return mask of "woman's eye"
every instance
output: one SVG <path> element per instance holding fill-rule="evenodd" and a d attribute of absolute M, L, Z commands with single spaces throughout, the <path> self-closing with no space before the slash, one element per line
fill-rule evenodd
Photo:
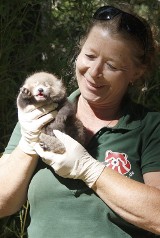
<path fill-rule="evenodd" d="M 84 55 L 90 59 L 94 59 L 96 57 L 94 55 L 90 54 L 86 54 Z"/>
<path fill-rule="evenodd" d="M 117 68 L 112 65 L 113 64 L 107 63 L 108 68 L 112 70 L 117 70 Z"/>

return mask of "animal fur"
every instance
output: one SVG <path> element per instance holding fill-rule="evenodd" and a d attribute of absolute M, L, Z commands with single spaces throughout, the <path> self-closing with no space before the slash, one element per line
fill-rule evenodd
<path fill-rule="evenodd" d="M 66 90 L 61 80 L 52 74 L 44 72 L 39 72 L 32 75 L 26 79 L 23 85 L 20 89 L 17 99 L 17 105 L 21 110 L 28 111 L 32 110 L 36 107 L 42 106 L 44 105 L 53 103 L 57 107 L 56 109 L 58 112 L 56 118 L 51 121 L 51 122 L 44 126 L 40 135 L 40 144 L 44 150 L 52 151 L 56 153 L 64 153 L 65 149 L 62 143 L 54 136 L 53 129 L 57 129 L 69 135 L 82 144 L 84 143 L 84 131 L 82 123 L 76 118 L 75 106 L 68 101 L 66 94 Z"/>

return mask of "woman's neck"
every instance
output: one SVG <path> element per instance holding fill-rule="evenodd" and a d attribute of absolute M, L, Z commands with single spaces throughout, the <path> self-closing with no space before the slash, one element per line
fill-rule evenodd
<path fill-rule="evenodd" d="M 79 114 L 81 111 L 89 116 L 90 117 L 98 119 L 96 120 L 108 121 L 112 120 L 119 119 L 120 113 L 120 105 L 119 103 L 115 104 L 102 106 L 100 105 L 91 104 L 86 101 L 82 96 L 80 96 L 78 102 L 77 113 Z"/>
<path fill-rule="evenodd" d="M 80 96 L 78 101 L 77 108 L 77 116 L 82 122 L 86 130 L 86 132 L 88 140 L 89 141 L 92 136 L 103 127 L 112 127 L 116 125 L 117 124 L 120 117 L 120 105 L 109 105 L 103 106 L 90 104 L 81 96 Z"/>

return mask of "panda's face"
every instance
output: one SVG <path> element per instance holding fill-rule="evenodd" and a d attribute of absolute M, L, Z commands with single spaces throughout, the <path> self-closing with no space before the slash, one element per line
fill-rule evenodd
<path fill-rule="evenodd" d="M 55 97 L 58 97 L 59 95 L 64 96 L 65 94 L 65 90 L 63 86 L 62 81 L 58 79 L 53 75 L 46 73 L 37 73 L 26 79 L 26 80 L 23 87 L 27 89 L 37 102 L 48 101 L 53 101 Z"/>
<path fill-rule="evenodd" d="M 50 98 L 51 90 L 51 89 L 50 85 L 46 85 L 48 84 L 44 82 L 43 84 L 38 82 L 38 81 L 34 84 L 36 85 L 32 85 L 32 87 L 30 89 L 31 93 L 34 97 L 36 101 L 44 101 Z"/>

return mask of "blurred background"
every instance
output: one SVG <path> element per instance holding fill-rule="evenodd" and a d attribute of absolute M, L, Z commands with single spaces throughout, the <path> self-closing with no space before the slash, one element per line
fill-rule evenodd
<path fill-rule="evenodd" d="M 119 3 L 119 1 L 109 0 L 28 0 L 1 0 L 0 3 L 0 154 L 3 152 L 6 145 L 17 120 L 16 98 L 20 87 L 27 76 L 34 72 L 43 70 L 55 74 L 60 78 L 62 78 L 67 88 L 68 96 L 77 86 L 76 81 L 74 78 L 74 62 L 76 57 L 77 47 L 79 39 L 87 25 L 95 9 L 106 4 Z M 23 206 L 21 211 L 14 215 L 0 220 L 0 238 L 26 238 L 26 228 L 29 222 L 28 213 L 29 207 L 28 203 Z M 146 84 L 148 91 L 135 89 L 133 94 L 134 100 L 139 102 L 153 109 L 160 111 L 160 54 L 157 58 L 157 65 L 150 79 Z M 127 0 L 123 3 L 128 3 L 135 11 L 148 20 L 156 31 L 157 42 L 160 39 L 158 30 L 160 27 L 160 0 Z"/>

